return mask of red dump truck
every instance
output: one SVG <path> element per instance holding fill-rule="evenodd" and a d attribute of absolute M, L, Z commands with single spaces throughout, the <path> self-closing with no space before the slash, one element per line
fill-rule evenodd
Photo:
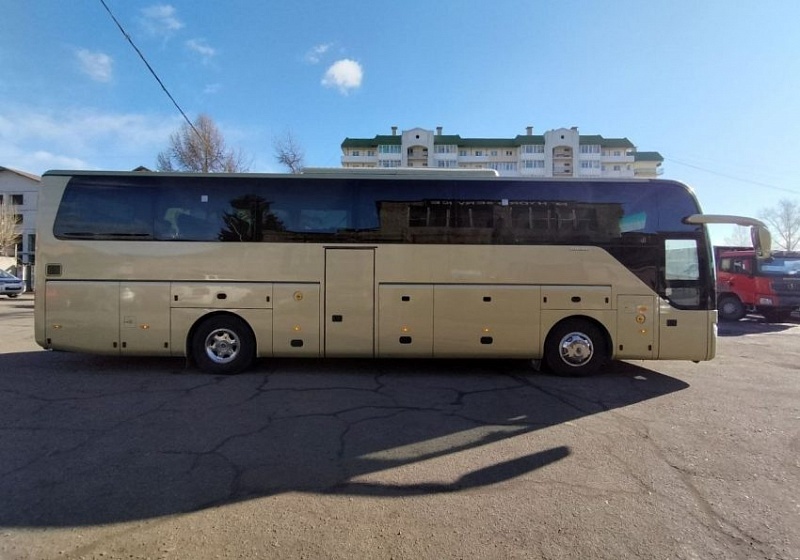
<path fill-rule="evenodd" d="M 800 309 L 800 252 L 774 251 L 766 258 L 758 257 L 754 248 L 718 246 L 715 251 L 717 282 L 717 306 L 720 319 L 730 321 L 737 321 L 749 313 L 761 314 L 768 322 L 782 322 L 790 318 L 792 312 Z"/>

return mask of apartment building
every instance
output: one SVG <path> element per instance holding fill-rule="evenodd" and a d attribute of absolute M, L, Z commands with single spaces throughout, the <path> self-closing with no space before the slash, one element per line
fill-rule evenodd
<path fill-rule="evenodd" d="M 639 152 L 628 138 L 605 138 L 599 135 L 581 135 L 576 127 L 551 130 L 537 136 L 529 125 L 524 134 L 509 138 L 464 138 L 459 135 L 443 134 L 442 127 L 431 130 L 415 128 L 398 133 L 397 127 L 392 127 L 391 135 L 377 135 L 373 138 L 346 138 L 342 143 L 342 166 L 346 168 L 407 167 L 494 169 L 504 176 L 559 177 L 655 177 L 661 174 L 662 156 L 657 152 Z"/>

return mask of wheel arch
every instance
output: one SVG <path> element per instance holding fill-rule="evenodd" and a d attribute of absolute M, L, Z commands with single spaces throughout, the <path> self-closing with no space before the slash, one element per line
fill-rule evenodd
<path fill-rule="evenodd" d="M 192 365 L 196 365 L 192 353 L 192 342 L 199 327 L 206 321 L 210 319 L 222 317 L 233 317 L 242 321 L 249 331 L 254 340 L 256 356 L 258 351 L 259 340 L 253 327 L 247 319 L 241 315 L 228 310 L 215 310 L 201 315 L 193 322 L 186 335 L 184 342 L 184 351 L 187 358 Z"/>
<path fill-rule="evenodd" d="M 544 356 L 545 349 L 550 341 L 554 331 L 561 325 L 569 321 L 578 320 L 584 320 L 592 324 L 599 329 L 603 337 L 603 341 L 608 358 L 613 358 L 614 348 L 613 339 L 605 324 L 601 320 L 594 316 L 586 314 L 574 314 L 563 317 L 552 323 L 541 338 L 540 354 Z"/>

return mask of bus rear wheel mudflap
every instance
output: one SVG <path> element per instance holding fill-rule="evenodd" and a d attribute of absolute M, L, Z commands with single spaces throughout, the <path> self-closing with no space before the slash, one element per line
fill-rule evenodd
<path fill-rule="evenodd" d="M 256 347 L 255 338 L 248 324 L 240 318 L 230 314 L 219 314 L 204 319 L 195 329 L 190 342 L 191 355 L 198 368 L 208 373 L 219 374 L 234 374 L 242 372 L 254 362 Z"/>
<path fill-rule="evenodd" d="M 546 340 L 544 352 L 545 361 L 552 372 L 558 375 L 567 376 L 587 376 L 596 373 L 606 361 L 608 356 L 606 339 L 602 329 L 587 319 L 572 318 L 562 321 L 553 327 Z"/>
<path fill-rule="evenodd" d="M 717 308 L 718 308 L 719 318 L 725 321 L 738 321 L 746 315 L 746 310 L 744 305 L 738 297 L 734 295 L 724 295 L 719 298 Z"/>

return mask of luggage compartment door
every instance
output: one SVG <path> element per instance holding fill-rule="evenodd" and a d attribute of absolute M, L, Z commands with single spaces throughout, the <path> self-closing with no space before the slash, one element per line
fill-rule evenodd
<path fill-rule="evenodd" d="M 375 296 L 374 263 L 375 253 L 374 249 L 328 248 L 325 255 L 326 260 L 325 287 L 325 357 L 374 357 L 374 316 Z"/>

